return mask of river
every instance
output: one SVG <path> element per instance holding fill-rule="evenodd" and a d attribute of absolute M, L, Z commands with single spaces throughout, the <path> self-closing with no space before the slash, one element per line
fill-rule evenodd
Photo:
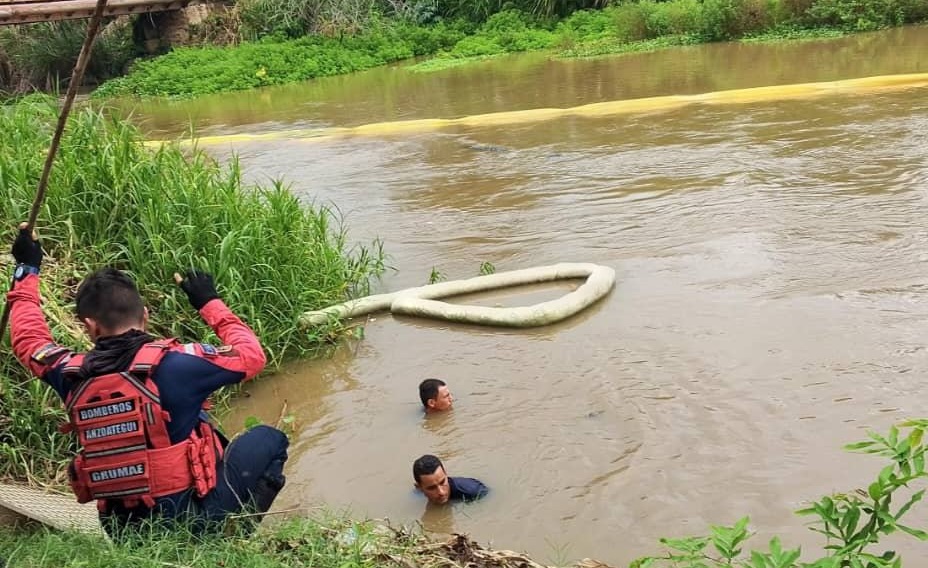
<path fill-rule="evenodd" d="M 396 66 L 262 91 L 138 105 L 133 115 L 154 138 L 180 135 L 191 122 L 202 135 L 279 133 L 276 137 L 217 142 L 204 147 L 222 161 L 237 153 L 248 180 L 284 177 L 307 203 L 337 205 L 357 243 L 382 238 L 392 268 L 374 288 L 383 292 L 426 283 L 433 266 L 449 279 L 475 276 L 484 261 L 501 271 L 559 262 L 595 262 L 615 268 L 618 285 L 607 299 L 567 323 L 529 331 L 496 330 L 379 315 L 364 323 L 365 339 L 344 346 L 330 359 L 307 362 L 251 385 L 225 425 L 236 431 L 251 414 L 273 424 L 285 403 L 295 419 L 288 483 L 277 508 L 323 506 L 407 524 L 419 521 L 432 532 L 464 531 L 497 548 L 525 550 L 544 563 L 590 557 L 619 565 L 658 549 L 658 537 L 706 533 L 708 526 L 750 515 L 759 548 L 775 533 L 806 550 L 821 542 L 792 511 L 828 492 L 844 491 L 869 483 L 882 460 L 843 452 L 841 446 L 909 417 L 928 416 L 928 301 L 928 88 L 919 87 L 725 104 L 688 104 L 672 109 L 442 127 L 420 131 L 325 137 L 289 135 L 383 122 L 468 115 L 928 71 L 928 27 L 912 27 L 833 40 L 774 44 L 713 44 L 601 59 L 560 61 L 541 55 L 521 55 L 423 75 Z M 480 503 L 434 510 L 412 489 L 411 462 L 423 452 L 441 455 L 450 474 L 480 477 L 493 491 Z M 431 375 L 447 380 L 456 399 L 453 412 L 424 419 L 415 386 Z M 481 303 L 525 304 L 553 297 L 568 285 L 481 296 Z M 897 545 L 909 561 L 928 557 L 927 545 L 903 540 Z"/>

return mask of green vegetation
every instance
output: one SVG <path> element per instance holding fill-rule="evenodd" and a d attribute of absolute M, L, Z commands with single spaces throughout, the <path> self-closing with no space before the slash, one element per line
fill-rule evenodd
<path fill-rule="evenodd" d="M 261 568 L 303 566 L 318 568 L 356 568 L 382 566 L 377 556 L 388 558 L 413 554 L 422 538 L 409 532 L 388 530 L 371 522 L 355 522 L 338 518 L 319 518 L 310 520 L 295 519 L 264 527 L 251 537 L 209 538 L 196 536 L 183 527 L 167 530 L 155 527 L 109 542 L 92 535 L 56 532 L 48 529 L 28 530 L 0 529 L 0 557 L 7 561 L 9 568 L 46 568 L 125 566 L 160 568 L 171 567 L 212 567 Z"/>
<path fill-rule="evenodd" d="M 184 152 L 172 145 L 153 150 L 144 146 L 138 129 L 124 121 L 107 118 L 102 112 L 85 109 L 73 114 L 50 180 L 48 194 L 40 215 L 39 233 L 48 254 L 43 267 L 42 289 L 44 308 L 57 341 L 81 349 L 88 345 L 72 314 L 74 288 L 84 274 L 105 264 L 131 272 L 149 305 L 153 333 L 189 339 L 208 338 L 209 331 L 172 281 L 173 272 L 197 265 L 213 273 L 225 301 L 254 328 L 268 353 L 271 369 L 287 357 L 305 354 L 334 339 L 341 330 L 334 324 L 309 332 L 297 328 L 297 316 L 305 310 L 322 308 L 356 294 L 365 295 L 370 278 L 383 269 L 380 248 L 350 247 L 336 215 L 324 207 L 307 208 L 278 181 L 266 188 L 245 186 L 236 162 L 223 169 L 202 152 Z M 47 482 L 61 481 L 62 463 L 69 458 L 71 439 L 57 432 L 63 417 L 57 397 L 37 381 L 31 380 L 11 354 L 8 339 L 0 357 L 0 476 Z M 0 217 L 8 222 L 7 242 L 12 242 L 15 221 L 27 218 L 58 112 L 54 101 L 43 96 L 0 107 L 0 207 Z M 11 261 L 6 257 L 1 270 L 9 275 Z"/>
<path fill-rule="evenodd" d="M 267 40 L 244 44 L 236 48 L 208 47 L 178 49 L 157 59 L 139 62 L 128 76 L 109 81 L 96 92 L 97 96 L 120 95 L 157 95 L 182 96 L 243 89 L 294 82 L 315 77 L 343 74 L 431 53 L 453 45 L 465 36 L 465 27 L 441 24 L 425 27 L 408 24 L 384 25 L 361 35 L 340 38 L 310 36 L 288 41 Z"/>
<path fill-rule="evenodd" d="M 415 57 L 434 56 L 412 67 L 413 71 L 432 71 L 510 53 L 531 50 L 551 50 L 556 57 L 584 57 L 645 51 L 695 43 L 741 39 L 761 41 L 828 37 L 928 20 L 928 2 L 921 0 L 634 0 L 620 2 L 603 0 L 414 0 L 237 0 L 233 9 L 217 13 L 190 30 L 196 47 L 183 47 L 156 58 L 135 61 L 128 76 L 108 81 L 98 95 L 183 96 L 247 89 L 357 71 Z M 0 90 L 20 92 L 34 88 L 50 89 L 68 76 L 83 39 L 84 22 L 64 22 L 0 28 Z M 119 75 L 141 51 L 133 41 L 133 23 L 118 19 L 109 24 L 95 48 L 87 82 L 92 84 Z"/>
<path fill-rule="evenodd" d="M 0 91 L 25 92 L 35 89 L 51 91 L 69 79 L 85 38 L 87 22 L 82 20 L 41 23 L 19 26 L 0 26 Z M 86 83 L 93 84 L 124 74 L 130 62 L 139 55 L 133 39 L 132 26 L 120 19 L 104 28 L 95 44 L 93 55 L 86 72 Z"/>
<path fill-rule="evenodd" d="M 584 57 L 655 50 L 673 46 L 743 38 L 754 41 L 834 36 L 928 19 L 928 3 L 916 0 L 639 0 L 614 4 L 601 9 L 574 11 L 559 19 L 554 16 L 570 13 L 565 3 L 532 2 L 533 9 L 497 11 L 495 2 L 460 3 L 417 4 L 394 10 L 389 18 L 372 9 L 339 28 L 330 17 L 322 26 L 318 16 L 283 15 L 302 0 L 246 0 L 274 6 L 244 19 L 252 22 L 249 34 L 265 38 L 232 48 L 212 46 L 182 48 L 155 59 L 137 63 L 128 76 L 110 81 L 97 91 L 97 95 L 188 96 L 293 82 L 324 76 L 347 73 L 413 57 L 434 56 L 409 68 L 418 72 L 438 70 L 509 53 L 533 50 L 551 50 L 556 57 Z M 318 35 L 287 39 L 308 30 L 318 30 Z M 262 24 L 255 21 L 261 13 L 268 18 Z"/>

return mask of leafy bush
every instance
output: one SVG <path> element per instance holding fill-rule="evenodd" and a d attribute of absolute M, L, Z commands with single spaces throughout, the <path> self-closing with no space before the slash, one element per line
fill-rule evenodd
<path fill-rule="evenodd" d="M 138 62 L 127 76 L 107 82 L 94 94 L 98 97 L 120 95 L 161 96 L 183 96 L 248 89 L 268 85 L 291 83 L 312 78 L 353 72 L 449 47 L 464 37 L 461 26 L 441 24 L 425 27 L 399 23 L 372 28 L 368 33 L 338 38 L 307 36 L 294 40 L 249 42 L 233 48 L 223 48 L 210 46 L 181 48 L 155 59 Z"/>
<path fill-rule="evenodd" d="M 741 34 L 738 26 L 739 16 L 738 12 L 740 5 L 739 0 L 703 0 L 703 17 L 700 27 L 700 35 L 707 41 L 722 41 L 737 38 Z"/>
<path fill-rule="evenodd" d="M 891 0 L 816 0 L 806 12 L 808 22 L 813 25 L 833 26 L 856 31 L 865 31 L 878 29 L 894 25 L 900 25 L 908 21 L 914 21 L 914 17 L 919 14 L 923 16 L 928 10 L 925 6 L 927 2 L 918 2 Z"/>
<path fill-rule="evenodd" d="M 621 42 L 635 42 L 644 40 L 650 37 L 648 23 L 650 12 L 654 9 L 655 3 L 648 1 L 644 1 L 636 3 L 621 4 L 613 10 L 616 28 L 616 38 Z"/>
<path fill-rule="evenodd" d="M 703 15 L 703 4 L 698 0 L 678 0 L 670 2 L 654 2 L 647 16 L 647 30 L 651 37 L 666 35 L 672 35 L 696 33 L 701 30 Z"/>

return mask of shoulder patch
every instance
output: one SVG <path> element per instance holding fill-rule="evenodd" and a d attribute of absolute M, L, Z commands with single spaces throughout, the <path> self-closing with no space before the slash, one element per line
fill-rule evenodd
<path fill-rule="evenodd" d="M 211 345 L 202 343 L 201 342 L 200 347 L 204 355 L 208 357 L 215 357 L 218 353 L 217 348 Z"/>
<path fill-rule="evenodd" d="M 54 343 L 50 343 L 36 351 L 30 358 L 35 362 L 41 364 L 49 364 L 53 362 L 63 354 L 69 351 L 68 349 Z"/>
<path fill-rule="evenodd" d="M 216 350 L 219 354 L 230 354 L 234 353 L 234 349 L 233 346 L 229 345 L 221 345 L 223 346 L 219 346 Z"/>

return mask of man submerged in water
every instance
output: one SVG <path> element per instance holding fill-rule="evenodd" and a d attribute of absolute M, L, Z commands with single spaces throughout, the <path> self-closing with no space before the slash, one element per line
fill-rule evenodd
<path fill-rule="evenodd" d="M 416 487 L 426 496 L 431 504 L 442 505 L 452 501 L 462 500 L 466 502 L 479 499 L 488 493 L 489 488 L 477 479 L 462 477 L 448 477 L 440 459 L 433 455 L 426 454 L 420 457 L 413 463 L 413 473 Z"/>
<path fill-rule="evenodd" d="M 430 378 L 422 381 L 419 386 L 419 391 L 420 399 L 425 409 L 426 414 L 441 412 L 452 409 L 454 399 L 445 382 L 439 379 Z"/>

